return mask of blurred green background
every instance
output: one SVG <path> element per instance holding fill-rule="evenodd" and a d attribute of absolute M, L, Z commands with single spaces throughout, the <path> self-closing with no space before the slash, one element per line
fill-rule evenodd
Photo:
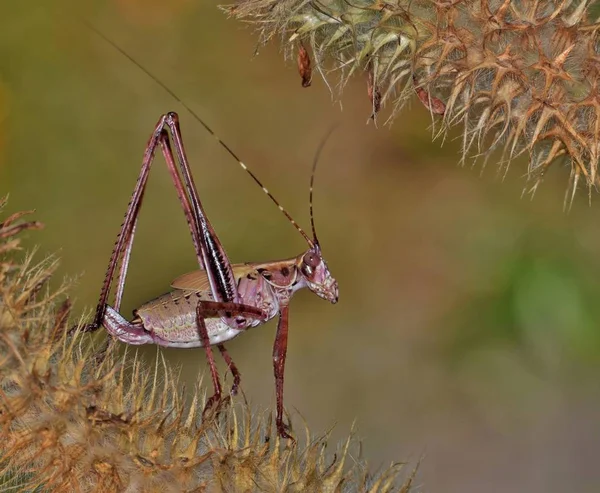
<path fill-rule="evenodd" d="M 355 419 L 364 454 L 375 468 L 393 461 L 413 461 L 425 454 L 419 480 L 428 492 L 599 492 L 600 404 L 599 199 L 580 191 L 569 214 L 562 213 L 569 169 L 556 165 L 532 200 L 522 194 L 526 161 L 514 161 L 505 179 L 491 163 L 485 170 L 458 166 L 460 140 L 431 143 L 430 114 L 416 101 L 389 127 L 366 124 L 370 109 L 365 80 L 358 76 L 347 88 L 340 106 L 316 75 L 311 88 L 302 90 L 294 62 L 285 65 L 275 43 L 253 56 L 257 41 L 250 28 L 226 18 L 211 1 L 112 0 L 85 3 L 3 2 L 0 18 L 0 194 L 10 193 L 9 211 L 34 208 L 47 229 L 28 235 L 27 248 L 40 244 L 38 258 L 57 252 L 62 260 L 60 275 L 77 278 L 73 293 L 77 314 L 95 306 L 111 249 L 137 176 L 145 144 L 158 117 L 168 110 L 178 110 L 200 194 L 212 221 L 233 262 L 283 258 L 300 253 L 306 244 L 249 178 L 188 113 L 159 86 L 78 20 L 84 17 L 169 86 L 230 144 L 302 225 L 308 226 L 308 178 L 316 146 L 334 121 L 343 123 L 327 144 L 317 176 L 315 194 L 316 223 L 325 255 L 340 284 L 340 304 L 333 306 L 304 291 L 292 301 L 285 404 L 298 410 L 317 434 L 334 426 L 333 441 L 345 437 Z M 171 279 L 196 267 L 187 227 L 164 165 L 153 169 L 140 220 L 126 292 L 124 313 L 168 289 Z M 232 341 L 228 349 L 242 372 L 244 390 L 255 407 L 267 410 L 274 402 L 271 354 L 275 322 Z M 168 350 L 163 352 L 190 383 L 206 370 L 203 350 Z M 148 360 L 157 356 L 156 347 L 145 349 Z"/>

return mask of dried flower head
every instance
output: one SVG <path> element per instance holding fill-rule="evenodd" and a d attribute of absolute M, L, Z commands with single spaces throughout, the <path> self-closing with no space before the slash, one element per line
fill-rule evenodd
<path fill-rule="evenodd" d="M 71 337 L 66 329 L 70 312 L 65 286 L 53 293 L 46 286 L 56 267 L 56 260 L 50 259 L 34 264 L 32 255 L 18 257 L 19 233 L 40 227 L 39 223 L 22 221 L 23 213 L 17 213 L 0 222 L 0 424 L 2 431 L 0 450 L 0 487 L 9 491 L 104 492 L 245 492 L 262 491 L 315 492 L 354 491 L 375 493 L 397 491 L 409 492 L 415 471 L 402 481 L 402 465 L 395 465 L 375 476 L 367 474 L 365 463 L 346 461 L 352 442 L 350 438 L 332 458 L 326 452 L 327 437 L 311 438 L 308 429 L 304 448 L 281 442 L 271 431 L 270 419 L 252 412 L 247 404 L 238 403 L 205 421 L 201 419 L 203 405 L 200 384 L 189 403 L 174 374 L 164 361 L 151 368 L 129 350 L 120 357 L 113 344 L 102 359 L 97 358 L 97 346 L 91 336 L 79 333 Z"/>
<path fill-rule="evenodd" d="M 502 163 L 506 167 L 513 158 L 525 153 L 529 155 L 529 176 L 534 191 L 553 162 L 566 160 L 571 170 L 567 198 L 570 202 L 580 181 L 585 182 L 590 190 L 598 184 L 598 163 L 600 147 L 600 96 L 598 80 L 600 63 L 599 25 L 588 19 L 589 1 L 527 0 L 321 0 L 317 2 L 302 0 L 240 0 L 234 7 L 225 9 L 231 15 L 257 24 L 262 43 L 280 35 L 286 48 L 300 41 L 311 45 L 317 70 L 326 77 L 332 73 L 338 74 L 341 87 L 356 71 L 368 71 L 368 92 L 375 115 L 380 105 L 392 104 L 394 117 L 415 92 L 433 117 L 438 116 L 442 123 L 441 134 L 456 124 L 462 126 L 462 158 L 483 156 L 486 160 L 497 148 L 502 151 Z"/>

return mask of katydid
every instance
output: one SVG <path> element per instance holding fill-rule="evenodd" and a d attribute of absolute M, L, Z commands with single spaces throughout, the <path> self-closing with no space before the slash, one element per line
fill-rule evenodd
<path fill-rule="evenodd" d="M 151 344 L 180 348 L 204 347 L 215 393 L 207 400 L 205 410 L 221 401 L 222 390 L 211 346 L 217 345 L 234 378 L 231 391 L 235 395 L 240 382 L 240 375 L 223 344 L 248 329 L 263 324 L 275 316 L 279 317 L 273 351 L 273 361 L 276 389 L 276 425 L 279 436 L 292 439 L 283 420 L 283 391 L 288 332 L 288 307 L 291 297 L 297 290 L 306 287 L 322 298 L 333 303 L 338 302 L 338 286 L 323 258 L 314 225 L 312 201 L 315 169 L 325 138 L 321 143 L 314 160 L 310 183 L 310 211 L 312 238 L 308 236 L 232 150 L 201 120 L 202 124 L 251 176 L 306 240 L 309 249 L 299 255 L 288 259 L 268 262 L 231 264 L 225 251 L 205 213 L 196 189 L 184 147 L 177 113 L 170 112 L 160 117 L 146 147 L 140 173 L 110 259 L 93 322 L 82 327 L 87 332 L 103 327 L 116 339 L 132 345 Z M 132 320 L 127 320 L 119 313 L 137 221 L 156 147 L 161 149 L 188 224 L 200 269 L 179 277 L 171 283 L 173 290 L 146 303 L 134 311 Z M 112 306 L 107 303 L 116 274 L 115 300 Z"/>

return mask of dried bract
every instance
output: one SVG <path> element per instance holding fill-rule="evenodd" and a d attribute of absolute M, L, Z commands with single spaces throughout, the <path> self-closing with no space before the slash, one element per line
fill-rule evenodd
<path fill-rule="evenodd" d="M 312 79 L 312 75 L 311 62 L 310 57 L 306 49 L 302 43 L 299 44 L 297 59 L 298 70 L 301 77 L 302 87 L 310 87 Z"/>

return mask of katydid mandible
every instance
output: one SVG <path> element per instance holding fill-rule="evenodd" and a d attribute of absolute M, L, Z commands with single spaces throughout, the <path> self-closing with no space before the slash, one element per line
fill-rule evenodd
<path fill-rule="evenodd" d="M 222 390 L 211 346 L 217 346 L 233 375 L 232 393 L 236 392 L 240 382 L 240 375 L 223 344 L 248 329 L 263 324 L 275 316 L 279 317 L 273 352 L 273 360 L 276 389 L 276 423 L 278 434 L 283 438 L 291 438 L 283 421 L 283 391 L 288 332 L 288 307 L 291 297 L 297 290 L 306 287 L 322 298 L 334 303 L 338 302 L 338 286 L 323 258 L 314 225 L 312 202 L 314 174 L 319 155 L 325 141 L 323 140 L 314 160 L 310 184 L 310 210 L 312 238 L 305 233 L 241 160 L 209 129 L 212 134 L 251 176 L 306 240 L 309 248 L 298 256 L 283 260 L 258 263 L 231 264 L 223 247 L 205 213 L 199 198 L 185 151 L 177 113 L 171 112 L 160 117 L 146 147 L 140 173 L 112 253 L 93 322 L 81 328 L 90 332 L 102 326 L 118 340 L 132 345 L 151 344 L 181 348 L 204 347 L 215 392 L 207 401 L 205 410 L 221 400 Z M 138 216 L 156 147 L 161 149 L 188 224 L 200 269 L 179 277 L 172 282 L 173 290 L 146 303 L 134 311 L 132 319 L 128 321 L 119 313 Z M 114 304 L 109 306 L 108 299 L 116 273 L 117 278 Z"/>

